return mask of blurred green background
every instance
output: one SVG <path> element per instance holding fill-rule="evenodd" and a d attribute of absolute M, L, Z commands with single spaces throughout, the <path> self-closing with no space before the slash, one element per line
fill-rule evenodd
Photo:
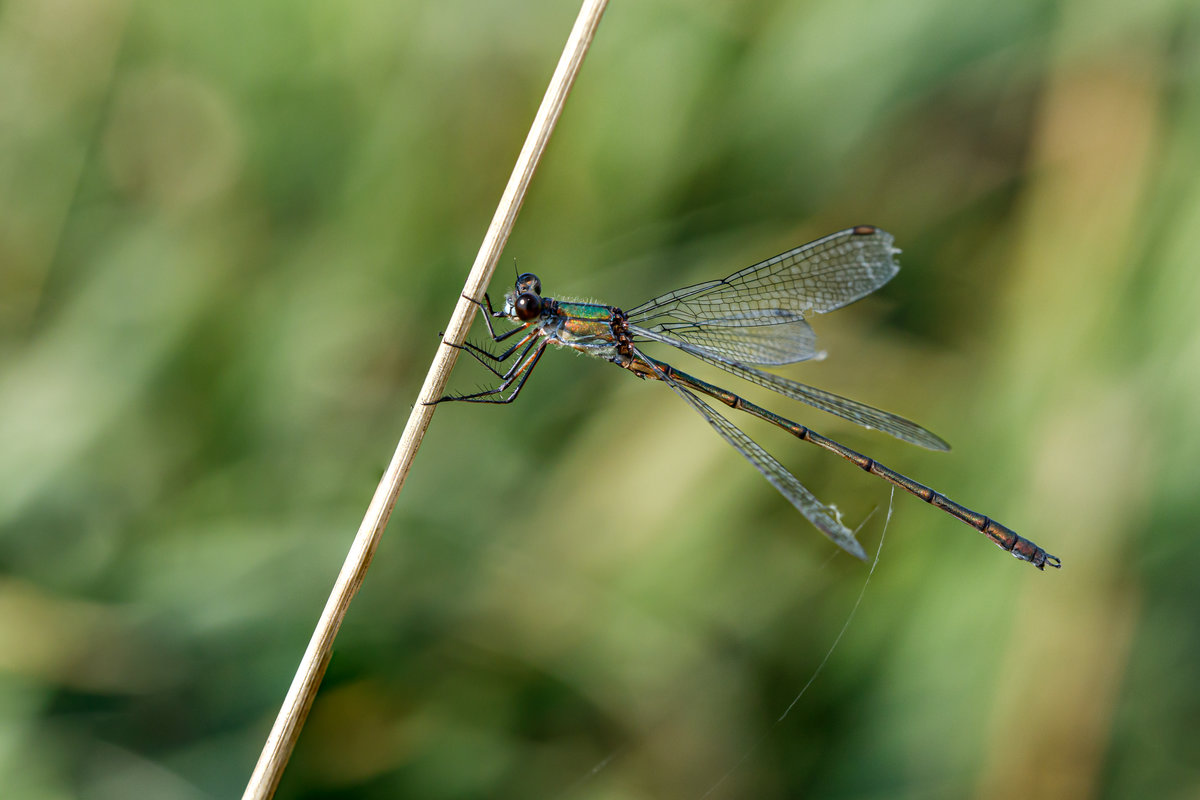
<path fill-rule="evenodd" d="M 539 273 L 547 292 L 628 306 L 685 283 L 719 276 L 836 229 L 871 222 L 896 234 L 903 270 L 876 295 L 814 323 L 829 358 L 784 373 L 916 419 L 953 443 L 951 454 L 929 453 L 776 398 L 767 403 L 1008 524 L 1062 558 L 1063 570 L 1042 575 L 918 499 L 901 495 L 861 607 L 823 672 L 777 724 L 836 640 L 869 571 L 835 549 L 670 392 L 594 360 L 553 352 L 512 407 L 439 407 L 279 791 L 279 798 L 782 798 L 1163 798 L 1200 796 L 1200 490 L 1200 264 L 1200 9 L 1195 2 L 638 2 L 611 6 L 492 285 L 500 296 L 515 268 Z M 240 794 L 382 469 L 391 453 L 578 8 L 570 2 L 8 0 L 0 8 L 0 789 L 4 798 L 218 798 Z M 845 462 L 747 418 L 746 429 L 848 519 L 875 552 L 890 490 Z M 467 392 L 490 376 L 461 359 L 451 385 Z"/>

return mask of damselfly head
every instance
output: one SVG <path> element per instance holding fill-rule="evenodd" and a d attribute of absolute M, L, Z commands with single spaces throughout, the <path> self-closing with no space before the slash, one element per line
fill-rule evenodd
<path fill-rule="evenodd" d="M 504 312 L 505 316 L 514 317 L 523 322 L 528 322 L 537 318 L 542 314 L 543 302 L 540 296 L 541 288 L 540 281 L 537 276 L 531 273 L 521 273 L 517 278 L 513 289 L 506 297 Z"/>
<path fill-rule="evenodd" d="M 517 295 L 530 292 L 536 295 L 540 295 L 541 291 L 541 286 L 539 278 L 535 275 L 531 273 L 522 273 L 517 278 L 515 284 L 515 290 Z"/>
<path fill-rule="evenodd" d="M 542 300 L 538 295 L 531 292 L 523 292 L 515 296 L 512 304 L 513 308 L 512 313 L 520 320 L 524 322 L 528 322 L 537 318 L 542 314 Z"/>

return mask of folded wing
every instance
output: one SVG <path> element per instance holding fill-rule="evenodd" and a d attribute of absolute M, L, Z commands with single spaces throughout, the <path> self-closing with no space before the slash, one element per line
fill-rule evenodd
<path fill-rule="evenodd" d="M 666 293 L 627 312 L 628 320 L 645 330 L 702 347 L 714 355 L 743 363 L 777 365 L 810 359 L 816 354 L 815 336 L 805 316 L 835 310 L 874 291 L 893 277 L 899 269 L 894 258 L 893 236 L 872 226 L 860 226 L 826 236 L 737 272 L 724 279 L 705 282 Z"/>

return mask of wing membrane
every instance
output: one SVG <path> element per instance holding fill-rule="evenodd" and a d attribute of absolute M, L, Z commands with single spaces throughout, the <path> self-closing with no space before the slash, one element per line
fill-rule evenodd
<path fill-rule="evenodd" d="M 748 363 L 783 364 L 811 358 L 815 353 L 815 337 L 805 318 L 807 314 L 833 311 L 876 290 L 898 272 L 892 235 L 871 226 L 859 226 L 818 239 L 718 280 L 696 284 L 661 295 L 627 312 L 628 320 L 646 329 L 704 347 L 717 355 Z"/>
<path fill-rule="evenodd" d="M 722 357 L 745 363 L 772 365 L 788 364 L 813 358 L 817 354 L 815 332 L 802 316 L 796 315 L 785 321 L 778 320 L 787 313 L 780 311 L 770 322 L 765 315 L 758 317 L 765 320 L 757 323 L 726 324 L 726 320 L 708 320 L 701 324 L 680 321 L 660 323 L 648 329 L 676 340 L 690 342 Z"/>
<path fill-rule="evenodd" d="M 647 339 L 671 345 L 736 376 L 783 395 L 835 415 L 866 428 L 879 430 L 904 441 L 934 450 L 945 451 L 950 449 L 948 444 L 935 434 L 907 419 L 854 400 L 772 374 L 726 358 L 714 351 L 635 325 L 630 325 L 631 332 Z"/>
<path fill-rule="evenodd" d="M 773 457 L 747 435 L 691 392 L 677 383 L 664 372 L 655 368 L 657 376 L 707 420 L 717 433 L 744 456 L 763 476 L 817 528 L 840 547 L 861 560 L 866 560 L 865 551 L 849 529 L 842 523 L 836 510 L 822 503 Z M 635 350 L 636 354 L 649 364 L 655 363 Z"/>

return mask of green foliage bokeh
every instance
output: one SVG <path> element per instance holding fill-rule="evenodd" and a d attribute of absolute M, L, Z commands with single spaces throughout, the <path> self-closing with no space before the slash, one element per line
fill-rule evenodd
<path fill-rule="evenodd" d="M 546 293 L 632 306 L 663 290 L 724 274 L 828 232 L 867 222 L 896 234 L 902 272 L 874 296 L 814 324 L 829 357 L 785 374 L 916 419 L 953 443 L 951 454 L 931 454 L 752 390 L 750 395 L 1002 521 L 1062 558 L 1062 571 L 1040 575 L 919 500 L 896 496 L 878 567 L 851 624 L 816 681 L 779 722 L 837 638 L 869 571 L 830 545 L 671 393 L 592 360 L 550 352 L 515 405 L 439 407 L 279 791 L 279 798 L 652 797 L 1189 797 L 1200 791 L 1197 593 L 1200 350 L 1200 8 L 1187 0 L 1146 3 L 758 2 L 691 4 L 655 0 L 611 6 L 508 245 L 491 294 L 502 295 L 515 269 L 539 273 Z M 6 798 L 230 797 L 240 794 L 380 473 L 388 460 L 577 9 L 564 2 L 165 2 L 12 0 L 0 7 L 0 794 Z M 740 422 L 823 499 L 838 506 L 874 553 L 890 501 L 886 484 L 752 420 Z M 466 391 L 490 376 L 462 359 L 451 382 Z"/>

